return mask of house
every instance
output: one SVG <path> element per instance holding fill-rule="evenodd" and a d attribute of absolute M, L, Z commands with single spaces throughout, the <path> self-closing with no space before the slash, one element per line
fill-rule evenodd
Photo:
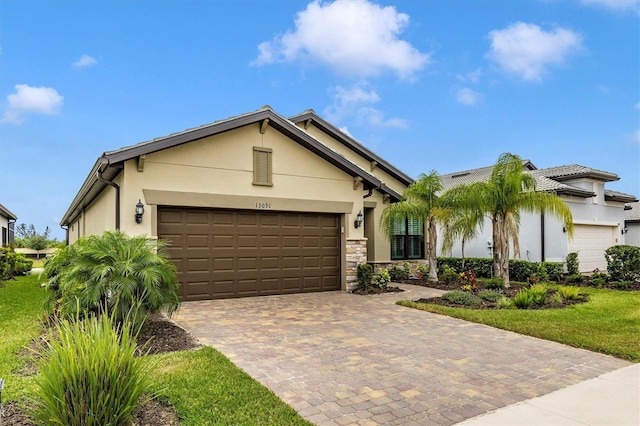
<path fill-rule="evenodd" d="M 387 262 L 391 259 L 424 258 L 424 235 L 419 233 L 421 249 L 407 250 L 406 245 L 417 238 L 405 229 L 398 228 L 393 249 L 378 227 L 381 212 L 389 203 L 399 201 L 402 191 L 414 180 L 317 115 L 311 109 L 288 119 L 266 106 L 259 110 L 116 150 L 105 152 L 95 163 L 61 221 L 70 243 L 83 236 L 116 229 L 131 235 L 142 234 L 169 241 L 169 255 L 177 268 L 182 301 L 335 290 L 352 290 L 355 286 L 357 264 L 367 262 Z"/>
<path fill-rule="evenodd" d="M 635 202 L 629 203 L 625 206 L 624 219 L 624 228 L 625 244 L 640 247 L 640 202 L 636 201 Z"/>
<path fill-rule="evenodd" d="M 1 204 L 0 205 L 0 222 L 1 234 L 0 247 L 4 247 L 10 245 L 14 240 L 14 227 L 18 217 Z"/>
<path fill-rule="evenodd" d="M 521 259 L 535 261 L 564 262 L 568 253 L 577 252 L 581 272 L 590 272 L 596 269 L 606 270 L 605 250 L 614 245 L 625 244 L 625 204 L 638 201 L 635 196 L 614 191 L 605 188 L 606 183 L 620 180 L 616 174 L 579 165 L 569 165 L 540 169 L 526 159 L 523 163 L 525 170 L 536 178 L 537 190 L 553 192 L 560 196 L 571 209 L 574 222 L 574 236 L 570 238 L 560 220 L 552 216 L 523 213 L 521 217 L 519 240 Z M 465 257 L 490 257 L 492 253 L 492 242 L 491 225 L 487 219 L 484 225 L 482 231 L 476 239 L 465 243 Z M 488 179 L 492 171 L 493 167 L 486 167 L 441 176 L 444 188 L 448 189 L 461 183 L 470 183 Z M 461 256 L 461 246 L 459 242 L 452 250 L 451 255 Z"/>

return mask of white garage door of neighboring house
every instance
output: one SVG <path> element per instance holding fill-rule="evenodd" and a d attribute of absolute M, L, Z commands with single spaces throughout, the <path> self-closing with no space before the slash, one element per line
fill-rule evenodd
<path fill-rule="evenodd" d="M 605 255 L 605 250 L 610 247 L 616 244 L 616 235 L 617 227 L 608 226 L 586 225 L 574 225 L 574 238 L 569 240 L 569 252 L 578 252 L 579 267 L 581 272 L 590 272 L 595 269 L 606 270 L 607 266 Z"/>

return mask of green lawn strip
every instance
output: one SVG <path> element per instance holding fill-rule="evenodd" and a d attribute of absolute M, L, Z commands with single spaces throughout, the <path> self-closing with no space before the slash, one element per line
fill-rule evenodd
<path fill-rule="evenodd" d="M 580 292 L 589 294 L 590 298 L 588 302 L 560 309 L 532 310 L 486 310 L 459 308 L 405 301 L 398 301 L 400 305 L 424 310 L 495 327 L 602 353 L 633 361 L 640 363 L 640 292 L 633 292 L 598 289 L 582 288 Z"/>
<path fill-rule="evenodd" d="M 45 291 L 40 285 L 40 281 L 38 275 L 28 275 L 0 283 L 0 378 L 5 379 L 5 388 L 2 396 L 4 401 L 20 399 L 30 392 L 33 387 L 33 376 L 24 377 L 15 373 L 27 363 L 26 358 L 16 356 L 30 341 L 39 336 L 42 330 L 42 324 L 43 312 L 42 303 Z"/>
<path fill-rule="evenodd" d="M 159 396 L 161 400 L 168 400 L 177 410 L 186 425 L 214 424 L 219 425 L 263 425 L 267 424 L 288 425 L 311 425 L 294 410 L 270 391 L 237 367 L 218 351 L 210 347 L 205 347 L 195 351 L 185 351 L 153 356 L 158 363 L 153 375 L 158 389 L 162 389 Z"/>

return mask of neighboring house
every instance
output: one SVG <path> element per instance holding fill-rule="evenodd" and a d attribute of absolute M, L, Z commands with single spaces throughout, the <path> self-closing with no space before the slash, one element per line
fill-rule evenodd
<path fill-rule="evenodd" d="M 560 220 L 552 216 L 522 213 L 519 238 L 521 258 L 525 260 L 539 261 L 564 262 L 568 253 L 577 251 L 581 272 L 590 272 L 596 269 L 606 270 L 605 250 L 614 245 L 625 244 L 624 224 L 625 218 L 625 203 L 638 201 L 635 196 L 605 189 L 605 183 L 620 180 L 616 174 L 578 165 L 568 165 L 542 169 L 538 169 L 529 161 L 524 161 L 524 166 L 537 180 L 537 190 L 554 192 L 564 200 L 572 211 L 574 223 L 574 238 L 569 237 Z M 487 219 L 482 230 L 477 239 L 465 243 L 465 257 L 490 257 L 492 248 L 492 227 Z M 443 175 L 442 180 L 445 189 L 464 183 L 469 183 L 488 179 L 492 171 L 492 166 L 478 169 Z M 460 242 L 452 250 L 451 255 L 461 256 Z M 511 248 L 510 252 L 513 258 L 514 252 Z"/>
<path fill-rule="evenodd" d="M 14 240 L 14 227 L 18 217 L 1 204 L 0 205 L 0 222 L 1 234 L 0 247 L 4 247 L 10 245 Z"/>
<path fill-rule="evenodd" d="M 640 247 L 640 202 L 636 201 L 628 204 L 625 206 L 624 219 L 624 230 L 625 242 L 626 244 Z"/>
<path fill-rule="evenodd" d="M 169 253 L 178 270 L 181 299 L 190 300 L 351 289 L 355 286 L 357 264 L 365 262 L 386 262 L 408 251 L 394 244 L 393 254 L 389 241 L 380 231 L 378 224 L 382 210 L 391 202 L 397 202 L 412 179 L 310 110 L 286 119 L 267 106 L 256 111 L 113 151 L 105 152 L 96 162 L 61 221 L 71 243 L 80 237 L 109 230 L 120 230 L 131 235 L 141 234 L 170 241 Z M 400 228 L 394 240 L 406 244 L 417 237 Z M 424 236 L 420 230 L 421 251 L 411 257 L 424 257 Z M 145 209 L 141 216 L 136 215 L 136 205 Z"/>

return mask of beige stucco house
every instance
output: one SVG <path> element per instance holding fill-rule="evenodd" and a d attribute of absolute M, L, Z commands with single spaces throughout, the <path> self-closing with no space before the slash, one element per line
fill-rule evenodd
<path fill-rule="evenodd" d="M 170 255 L 178 270 L 181 298 L 187 300 L 252 296 L 342 289 L 350 291 L 355 285 L 357 263 L 385 261 L 424 257 L 423 227 L 405 226 L 395 232 L 393 248 L 378 226 L 380 215 L 387 204 L 397 201 L 412 179 L 310 110 L 287 119 L 267 106 L 259 110 L 103 154 L 96 162 L 61 221 L 70 243 L 88 234 L 99 234 L 106 230 L 120 230 L 131 235 L 143 234 L 168 241 Z M 144 214 L 136 215 L 136 205 L 144 206 Z"/>

